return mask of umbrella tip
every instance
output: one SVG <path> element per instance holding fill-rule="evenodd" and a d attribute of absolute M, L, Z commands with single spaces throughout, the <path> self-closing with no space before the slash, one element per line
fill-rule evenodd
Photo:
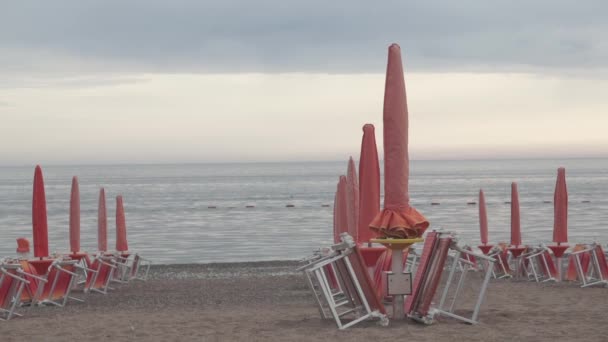
<path fill-rule="evenodd" d="M 363 130 L 365 132 L 369 131 L 373 132 L 375 128 L 373 124 L 367 123 L 365 125 L 364 123 Z"/>
<path fill-rule="evenodd" d="M 400 49 L 400 46 L 396 43 L 392 43 L 389 47 L 389 49 Z"/>

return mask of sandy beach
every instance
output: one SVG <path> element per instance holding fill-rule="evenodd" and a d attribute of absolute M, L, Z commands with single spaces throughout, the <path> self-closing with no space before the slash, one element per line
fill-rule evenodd
<path fill-rule="evenodd" d="M 115 341 L 302 341 L 320 340 L 351 341 L 369 341 L 373 339 L 388 339 L 424 341 L 550 341 L 557 340 L 600 341 L 606 339 L 605 308 L 608 304 L 608 289 L 600 288 L 582 289 L 571 283 L 555 284 L 537 284 L 532 282 L 493 279 L 480 315 L 480 324 L 472 326 L 442 317 L 433 326 L 424 326 L 408 320 L 392 321 L 389 327 L 382 327 L 373 322 L 365 323 L 344 331 L 339 331 L 333 322 L 321 319 L 302 275 L 293 271 L 297 262 L 277 262 L 179 265 L 159 265 L 152 268 L 149 281 L 115 286 L 115 290 L 106 296 L 91 294 L 85 303 L 70 302 L 66 308 L 46 307 L 31 309 L 24 317 L 0 323 L 0 334 L 3 342 L 24 341 L 108 340 Z"/>

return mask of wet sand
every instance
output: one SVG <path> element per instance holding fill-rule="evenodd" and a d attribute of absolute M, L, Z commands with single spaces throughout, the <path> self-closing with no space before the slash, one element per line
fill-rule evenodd
<path fill-rule="evenodd" d="M 608 288 L 592 288 L 582 289 L 571 283 L 555 284 L 538 284 L 526 281 L 492 280 L 479 318 L 481 323 L 477 325 L 467 325 L 448 318 L 440 318 L 434 325 L 424 326 L 409 320 L 391 321 L 390 327 L 382 327 L 373 322 L 366 322 L 344 331 L 339 331 L 331 320 L 321 320 L 311 294 L 300 274 L 293 271 L 297 264 L 293 262 L 251 263 L 153 266 L 148 282 L 134 282 L 124 285 L 114 285 L 115 289 L 109 295 L 91 294 L 85 303 L 70 302 L 66 308 L 46 307 L 29 309 L 24 317 L 0 323 L 0 341 L 161 341 L 307 341 L 324 340 L 347 341 L 394 340 L 435 341 L 572 341 L 608 341 L 606 310 L 608 306 Z"/>

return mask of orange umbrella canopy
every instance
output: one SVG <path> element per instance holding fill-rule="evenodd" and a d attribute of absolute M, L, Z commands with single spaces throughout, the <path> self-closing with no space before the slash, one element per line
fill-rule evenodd
<path fill-rule="evenodd" d="M 37 164 L 35 171 L 33 186 L 32 215 L 33 240 L 34 246 L 34 256 L 42 258 L 49 255 L 48 248 L 48 232 L 47 215 L 44 182 L 41 167 Z"/>
<path fill-rule="evenodd" d="M 70 238 L 70 251 L 77 254 L 80 250 L 80 207 L 79 186 L 78 179 L 75 175 L 72 180 L 72 184 L 70 202 L 69 234 Z"/>
<path fill-rule="evenodd" d="M 126 222 L 122 196 L 117 196 L 116 201 L 116 250 L 120 252 L 124 252 L 128 251 L 127 235 L 126 228 Z"/>
<path fill-rule="evenodd" d="M 101 252 L 107 252 L 107 213 L 106 204 L 105 191 L 102 187 L 99 194 L 98 213 L 98 250 Z"/>
<path fill-rule="evenodd" d="M 568 243 L 568 228 L 567 224 L 568 214 L 568 195 L 566 183 L 565 168 L 561 167 L 558 170 L 556 185 L 554 195 L 554 220 L 553 241 L 557 243 Z"/>
<path fill-rule="evenodd" d="M 347 205 L 348 233 L 352 236 L 355 241 L 358 241 L 357 234 L 358 221 L 359 211 L 359 199 L 360 197 L 358 179 L 356 169 L 354 161 L 351 156 L 348 163 L 347 174 L 346 182 L 347 180 Z"/>
<path fill-rule="evenodd" d="M 375 135 L 375 130 L 373 124 L 367 124 L 363 126 L 363 136 L 361 146 L 359 165 L 359 213 L 357 237 L 359 242 L 369 242 L 369 240 L 376 237 L 375 233 L 369 229 L 369 225 L 380 211 L 380 176 L 379 163 Z"/>
<path fill-rule="evenodd" d="M 481 242 L 484 246 L 488 244 L 488 223 L 486 207 L 485 198 L 483 190 L 479 190 L 479 212 L 480 234 Z"/>
<path fill-rule="evenodd" d="M 402 238 L 412 238 L 421 237 L 429 224 L 426 218 L 415 209 L 409 205 L 409 188 L 408 113 L 400 47 L 396 44 L 392 44 L 389 48 L 385 87 L 383 118 L 384 140 L 385 196 L 383 209 L 370 224 L 370 228 L 385 237 Z"/>
<path fill-rule="evenodd" d="M 520 216 L 520 210 L 518 190 L 517 183 L 513 182 L 511 186 L 511 246 L 520 246 L 522 243 L 521 235 Z"/>

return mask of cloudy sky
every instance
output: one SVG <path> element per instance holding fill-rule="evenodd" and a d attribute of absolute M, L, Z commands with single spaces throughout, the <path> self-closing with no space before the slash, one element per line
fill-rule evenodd
<path fill-rule="evenodd" d="M 402 46 L 410 111 L 410 151 L 414 159 L 608 156 L 608 39 L 607 2 L 601 1 L 574 2 L 557 0 L 521 1 L 383 1 L 379 4 L 356 0 L 327 0 L 123 1 L 34 1 L 23 0 L 0 2 L 0 164 L 66 163 L 189 162 L 316 160 L 341 160 L 358 153 L 363 123 L 375 123 L 381 147 L 382 99 L 387 46 L 394 41 Z"/>

